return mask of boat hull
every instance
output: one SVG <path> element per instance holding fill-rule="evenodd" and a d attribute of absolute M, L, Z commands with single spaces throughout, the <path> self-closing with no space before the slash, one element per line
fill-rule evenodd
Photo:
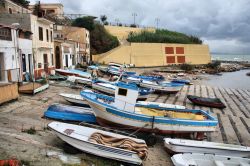
<path fill-rule="evenodd" d="M 197 105 L 211 107 L 216 108 L 220 108 L 222 109 L 227 107 L 221 102 L 217 102 L 207 101 L 202 100 L 197 97 L 191 96 L 193 95 L 188 95 L 187 98 L 193 103 Z"/>
<path fill-rule="evenodd" d="M 237 157 L 226 154 L 228 156 L 220 155 L 207 154 L 189 153 L 185 153 L 183 154 L 177 154 L 171 157 L 171 159 L 174 165 L 177 166 L 192 166 L 190 165 L 199 166 L 228 166 L 226 165 L 235 166 L 245 166 L 249 165 L 250 159 Z"/>
<path fill-rule="evenodd" d="M 209 147 L 189 146 L 182 145 L 172 144 L 167 141 L 164 140 L 164 145 L 167 150 L 172 153 L 196 153 L 209 154 L 224 155 L 226 154 L 230 156 L 245 157 L 250 157 L 250 151 L 246 151 L 231 149 L 221 149 L 214 147 Z"/>
<path fill-rule="evenodd" d="M 155 92 L 171 93 L 176 93 L 180 91 L 182 87 L 183 86 L 174 87 L 170 87 L 157 85 L 153 85 L 144 83 L 140 83 L 140 86 L 146 88 L 151 88 L 155 90 Z"/>
<path fill-rule="evenodd" d="M 64 99 L 73 105 L 77 106 L 86 107 L 90 108 L 90 107 L 87 101 L 80 96 L 81 95 L 75 95 L 78 96 L 78 98 L 76 98 L 74 94 L 74 96 L 71 97 L 70 95 L 60 94 L 60 96 L 64 97 Z"/>
<path fill-rule="evenodd" d="M 44 112 L 44 116 L 48 118 L 60 120 L 67 121 L 76 121 L 81 122 L 96 123 L 96 119 L 94 114 L 90 108 L 77 107 L 69 106 L 58 104 L 53 104 L 48 108 L 46 112 Z"/>
<path fill-rule="evenodd" d="M 76 138 L 69 136 L 71 135 L 64 134 L 50 127 L 55 133 L 58 137 L 67 143 L 76 148 L 87 153 L 110 159 L 117 160 L 123 162 L 140 165 L 142 162 L 142 160 L 137 157 L 133 156 L 136 155 L 132 152 L 124 151 L 121 149 L 115 149 L 111 147 L 99 145 L 100 144 L 95 144 L 88 141 L 88 137 L 87 140 L 83 140 Z"/>
<path fill-rule="evenodd" d="M 108 112 L 107 109 L 103 106 L 102 105 L 88 100 L 91 107 L 95 113 L 97 120 L 98 123 L 100 123 L 122 127 L 136 129 L 141 129 L 141 131 L 152 132 L 160 134 L 179 133 L 184 133 L 205 132 L 211 132 L 216 130 L 215 127 L 203 126 L 198 126 L 174 124 L 154 123 L 149 121 L 137 120 L 132 119 L 128 118 L 127 117 L 135 113 L 129 113 L 125 115 L 118 115 L 111 110 L 111 108 Z"/>

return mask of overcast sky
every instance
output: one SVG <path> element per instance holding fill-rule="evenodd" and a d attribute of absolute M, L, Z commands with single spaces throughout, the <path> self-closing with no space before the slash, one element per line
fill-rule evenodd
<path fill-rule="evenodd" d="M 99 16 L 104 14 L 108 17 L 108 21 L 113 22 L 117 19 L 122 23 L 133 23 L 134 19 L 131 13 L 136 13 L 136 24 L 148 26 L 156 26 L 156 18 L 160 18 L 159 27 L 181 32 L 200 37 L 207 44 L 209 44 L 210 50 L 212 52 L 235 54 L 250 54 L 250 0 L 41 0 L 41 3 L 45 3 L 59 2 L 63 4 L 65 13 L 71 13 L 73 14 L 78 13 L 91 15 L 99 17 Z M 31 0 L 31 4 L 35 2 L 35 0 Z"/>

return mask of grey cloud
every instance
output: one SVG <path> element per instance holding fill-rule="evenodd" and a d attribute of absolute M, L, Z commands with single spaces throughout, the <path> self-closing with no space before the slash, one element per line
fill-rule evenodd
<path fill-rule="evenodd" d="M 210 44 L 214 45 L 216 40 L 216 44 L 220 44 L 218 41 L 226 42 L 235 40 L 236 42 L 246 46 L 244 46 L 244 52 L 248 52 L 250 55 L 250 48 L 246 45 L 250 43 L 250 0 L 208 0 L 210 1 L 202 0 L 125 0 L 53 0 L 56 2 L 60 2 L 64 4 L 65 13 L 80 13 L 93 15 L 98 17 L 103 14 L 107 15 L 109 22 L 115 22 L 116 17 L 123 23 L 133 23 L 132 13 L 137 12 L 136 23 L 138 24 L 148 26 L 156 26 L 155 18 L 160 18 L 159 26 L 162 28 L 167 28 L 171 30 L 183 32 L 191 35 L 195 35 L 201 37 Z M 52 2 L 49 0 L 45 0 L 41 2 Z M 237 43 L 234 48 L 237 50 Z M 239 46 L 239 50 L 243 47 Z"/>

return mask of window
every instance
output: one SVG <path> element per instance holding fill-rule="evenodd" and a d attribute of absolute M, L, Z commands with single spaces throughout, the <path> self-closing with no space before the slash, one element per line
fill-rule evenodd
<path fill-rule="evenodd" d="M 125 96 L 127 96 L 127 89 L 125 89 L 119 88 L 118 93 L 118 95 Z"/>
<path fill-rule="evenodd" d="M 53 40 L 52 31 L 50 31 L 51 42 L 53 42 Z"/>
<path fill-rule="evenodd" d="M 38 68 L 42 68 L 42 63 L 38 63 Z"/>
<path fill-rule="evenodd" d="M 11 29 L 7 28 L 0 28 L 0 39 L 4 40 L 8 40 L 11 41 L 12 39 L 11 33 Z"/>
<path fill-rule="evenodd" d="M 51 59 L 52 67 L 54 64 L 54 58 L 52 53 L 51 55 Z"/>
<path fill-rule="evenodd" d="M 13 9 L 9 8 L 9 14 L 12 14 L 12 10 Z"/>
<path fill-rule="evenodd" d="M 175 56 L 167 56 L 166 59 L 167 63 L 175 63 Z"/>
<path fill-rule="evenodd" d="M 177 56 L 177 62 L 180 63 L 185 63 L 185 56 Z"/>
<path fill-rule="evenodd" d="M 39 27 L 39 40 L 43 41 L 43 28 L 41 27 Z"/>
<path fill-rule="evenodd" d="M 47 28 L 46 31 L 47 42 L 49 42 L 49 32 Z"/>
<path fill-rule="evenodd" d="M 176 54 L 184 54 L 184 47 L 176 47 Z"/>
<path fill-rule="evenodd" d="M 172 47 L 165 47 L 165 54 L 174 54 L 174 48 Z"/>

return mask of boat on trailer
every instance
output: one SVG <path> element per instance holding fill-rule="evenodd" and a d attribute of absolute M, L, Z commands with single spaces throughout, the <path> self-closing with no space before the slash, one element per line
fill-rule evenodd
<path fill-rule="evenodd" d="M 207 154 L 189 153 L 185 153 L 183 154 L 177 154 L 171 157 L 171 159 L 174 165 L 177 166 L 249 166 L 250 164 L 250 159 L 248 158 L 244 158 L 232 156 L 224 156 L 228 154 L 221 155 Z"/>
<path fill-rule="evenodd" d="M 63 93 L 58 94 L 61 96 L 67 101 L 72 104 L 76 106 L 86 107 L 90 107 L 87 101 L 80 95 L 75 94 Z"/>
<path fill-rule="evenodd" d="M 167 149 L 169 151 L 173 153 L 204 153 L 209 154 L 224 155 L 226 154 L 231 156 L 244 157 L 250 157 L 250 147 L 237 145 L 231 144 L 218 143 L 214 142 L 201 141 L 191 140 L 181 139 L 177 139 L 165 138 L 164 141 L 164 145 Z"/>
<path fill-rule="evenodd" d="M 155 90 L 155 92 L 176 93 L 180 91 L 182 89 L 183 85 L 184 84 L 174 83 L 165 83 L 163 84 L 155 82 L 142 80 L 140 83 L 140 86 L 146 88 L 150 88 Z"/>
<path fill-rule="evenodd" d="M 187 95 L 187 98 L 192 102 L 195 104 L 203 106 L 211 107 L 216 108 L 226 108 L 225 104 L 218 98 L 212 98 L 202 97 L 191 95 Z"/>
<path fill-rule="evenodd" d="M 142 160 L 146 158 L 147 154 L 147 146 L 144 140 L 139 139 L 126 136 L 89 127 L 75 125 L 58 122 L 52 122 L 48 124 L 49 128 L 53 130 L 58 137 L 67 143 L 76 148 L 87 153 L 88 153 L 102 157 L 132 164 L 136 164 L 138 165 L 142 164 Z"/>
<path fill-rule="evenodd" d="M 142 131 L 161 134 L 174 133 L 196 133 L 201 136 L 205 132 L 210 132 L 215 131 L 218 123 L 218 120 L 213 117 L 209 112 L 202 110 L 176 109 L 170 110 L 160 106 L 156 108 L 149 108 L 141 106 L 141 107 L 136 106 L 136 100 L 138 96 L 138 87 L 134 84 L 128 84 L 121 82 L 116 84 L 115 97 L 112 97 L 92 92 L 87 92 L 81 91 L 81 96 L 86 99 L 92 109 L 95 113 L 98 123 L 105 125 L 109 125 L 128 128 L 136 130 L 139 129 Z"/>
<path fill-rule="evenodd" d="M 51 105 L 50 105 L 46 111 L 44 113 L 44 117 L 54 119 L 68 121 L 89 122 L 87 123 L 96 123 L 96 119 L 94 114 L 91 108 L 83 107 L 70 106 L 56 103 L 55 103 Z"/>

